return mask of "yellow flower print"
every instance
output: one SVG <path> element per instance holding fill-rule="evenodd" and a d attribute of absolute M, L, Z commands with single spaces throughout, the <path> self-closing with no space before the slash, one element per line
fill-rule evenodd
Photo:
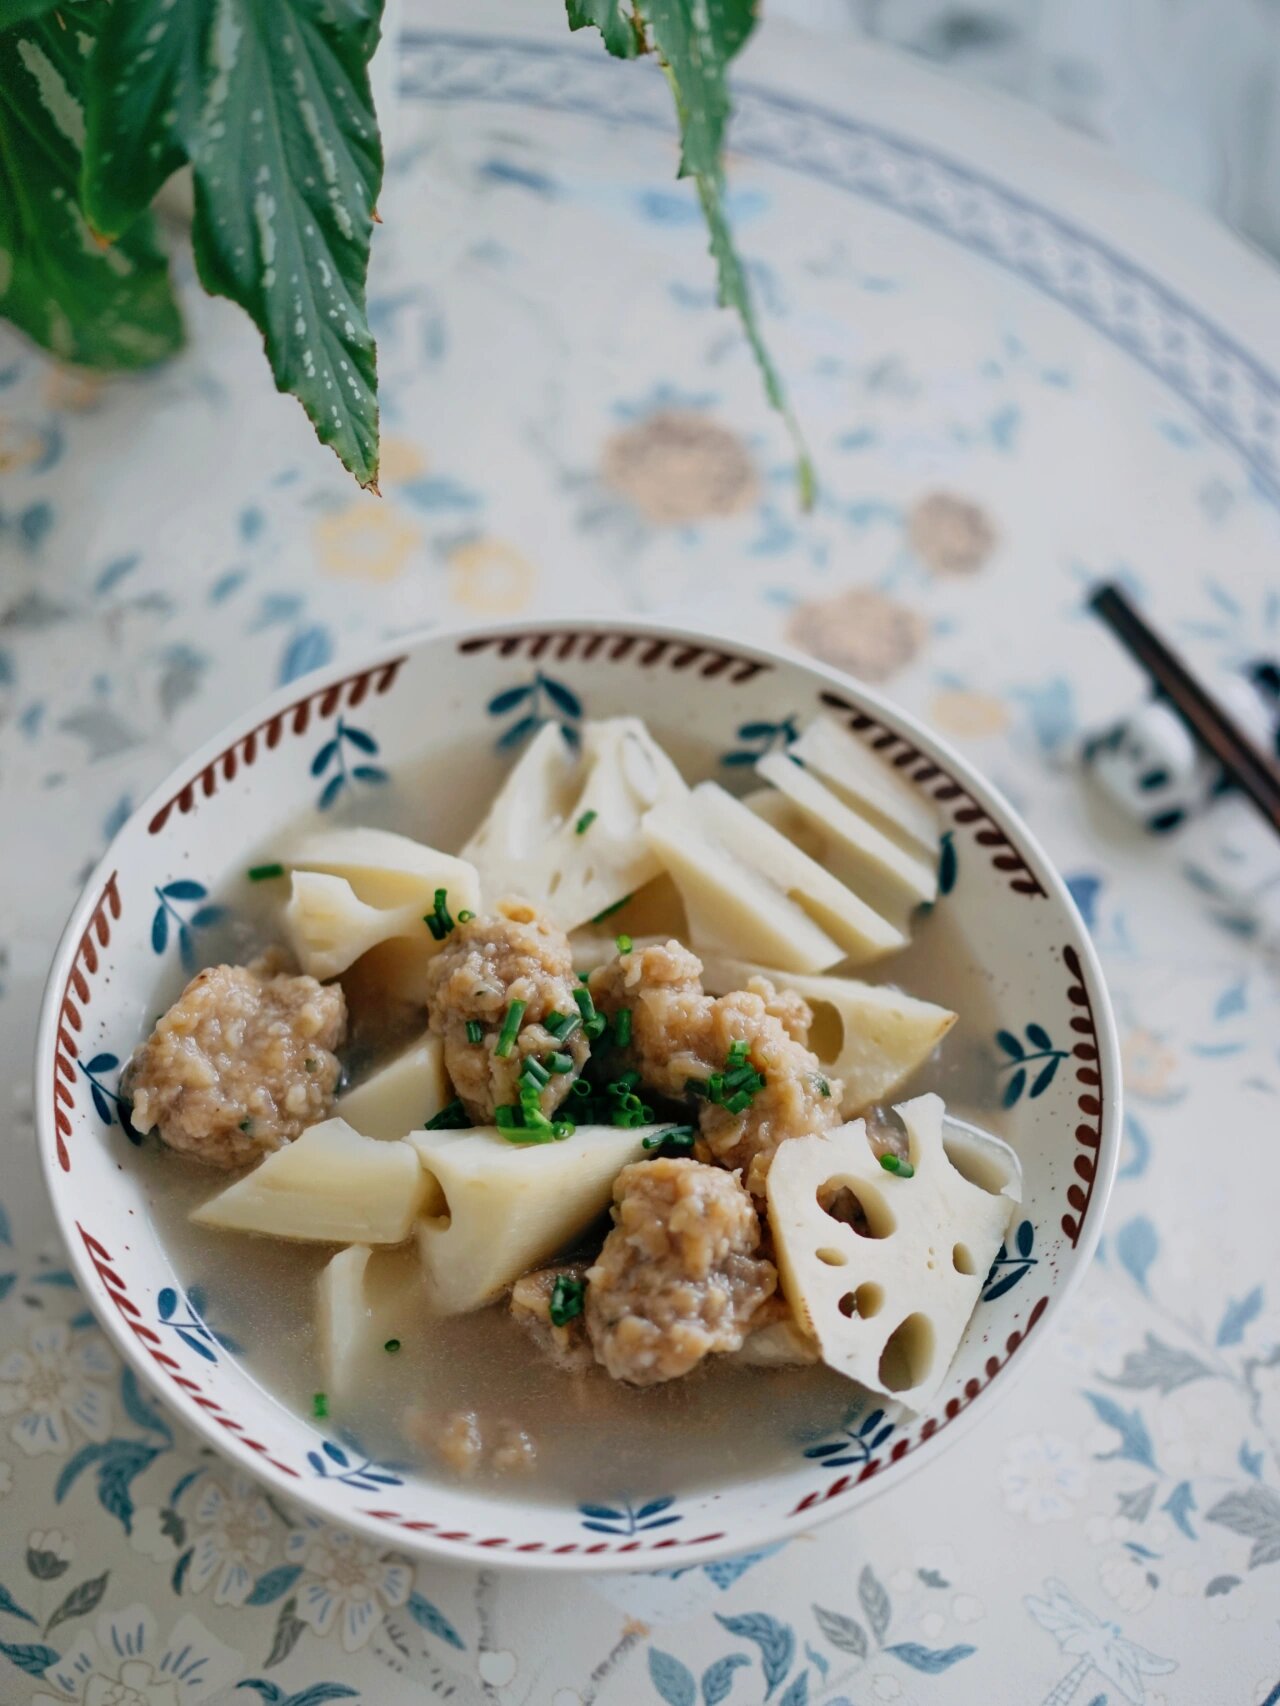
<path fill-rule="evenodd" d="M 100 401 L 106 382 L 102 376 L 85 370 L 59 365 L 53 365 L 48 369 L 44 383 L 45 400 L 50 408 L 70 412 L 88 412 Z"/>
<path fill-rule="evenodd" d="M 1128 1090 L 1138 1096 L 1158 1097 L 1165 1093 L 1178 1064 L 1178 1056 L 1162 1044 L 1159 1037 L 1144 1029 L 1134 1029 L 1126 1035 L 1122 1043 L 1123 1082 Z"/>
<path fill-rule="evenodd" d="M 893 601 L 874 588 L 853 586 L 829 599 L 802 604 L 793 611 L 787 632 L 791 642 L 824 662 L 870 682 L 884 682 L 914 659 L 929 632 L 923 618 L 911 609 Z"/>
<path fill-rule="evenodd" d="M 381 440 L 379 470 L 380 483 L 385 487 L 412 479 L 425 472 L 427 464 L 425 455 L 419 446 L 410 440 L 385 434 Z"/>
<path fill-rule="evenodd" d="M 984 567 L 999 541 L 994 524 L 979 506 L 968 499 L 946 492 L 933 492 L 921 498 L 912 507 L 907 516 L 907 538 L 919 557 L 936 575 L 971 575 Z"/>
<path fill-rule="evenodd" d="M 457 543 L 448 553 L 450 595 L 453 602 L 469 610 L 486 615 L 513 615 L 526 608 L 535 592 L 538 574 L 533 564 L 513 546 L 500 539 L 482 535 Z"/>
<path fill-rule="evenodd" d="M 744 442 L 729 429 L 693 411 L 664 409 L 610 436 L 603 449 L 601 471 L 604 482 L 626 499 L 653 525 L 683 525 L 704 519 L 734 515 L 754 505 L 758 495 L 758 475 Z"/>
<path fill-rule="evenodd" d="M 938 692 L 931 703 L 931 719 L 940 730 L 958 738 L 969 739 L 991 738 L 1003 732 L 1008 725 L 1010 715 L 1003 703 L 994 696 L 974 691 L 951 689 Z"/>
<path fill-rule="evenodd" d="M 0 473 L 14 472 L 32 465 L 45 453 L 46 445 L 43 436 L 27 424 L 5 416 L 0 416 Z"/>
<path fill-rule="evenodd" d="M 421 532 L 387 501 L 371 497 L 356 498 L 338 511 L 324 515 L 314 524 L 313 537 L 316 553 L 323 568 L 331 574 L 386 582 L 399 576 L 421 543 Z"/>

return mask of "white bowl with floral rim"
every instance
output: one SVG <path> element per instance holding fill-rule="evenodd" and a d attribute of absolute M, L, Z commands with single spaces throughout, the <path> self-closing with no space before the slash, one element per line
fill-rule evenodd
<path fill-rule="evenodd" d="M 1093 1254 L 1116 1169 L 1122 1127 L 1116 1029 L 1096 957 L 1068 891 L 1014 809 L 943 742 L 870 690 L 799 657 L 647 621 L 577 620 L 432 632 L 349 668 L 320 671 L 243 715 L 175 771 L 125 824 L 87 885 L 55 955 L 41 1017 L 36 1062 L 38 1137 L 48 1188 L 79 1284 L 103 1326 L 140 1377 L 210 1445 L 277 1492 L 325 1518 L 409 1552 L 546 1569 L 666 1568 L 776 1543 L 885 1490 L 987 1416 L 1029 1359 Z M 1025 1199 L 933 1410 L 919 1417 L 865 1400 L 835 1437 L 781 1442 L 774 1472 L 673 1497 L 658 1480 L 614 1506 L 514 1499 L 494 1485 L 447 1484 L 352 1457 L 323 1422 L 295 1413 L 263 1389 L 205 1322 L 180 1250 L 164 1243 L 148 1217 L 138 1154 L 119 1116 L 118 1071 L 158 1005 L 181 988 L 215 896 L 256 851 L 309 814 L 398 815 L 414 832 L 459 838 L 524 740 L 540 722 L 625 713 L 641 715 L 681 761 L 727 778 L 749 774 L 749 759 L 821 712 L 837 718 L 936 804 L 944 829 L 940 898 L 992 994 L 989 1067 L 994 1117 L 1022 1158 Z"/>

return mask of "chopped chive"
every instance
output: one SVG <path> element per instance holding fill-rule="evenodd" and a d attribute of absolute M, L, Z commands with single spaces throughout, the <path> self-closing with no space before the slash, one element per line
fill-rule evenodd
<path fill-rule="evenodd" d="M 585 985 L 589 983 L 590 975 L 589 971 L 582 971 L 577 974 L 578 982 Z"/>
<path fill-rule="evenodd" d="M 427 926 L 433 938 L 438 941 L 443 940 L 446 932 L 436 914 L 424 915 L 423 921 Z"/>
<path fill-rule="evenodd" d="M 604 909 L 590 919 L 590 923 L 597 924 L 603 922 L 626 906 L 633 897 L 632 894 L 628 894 Z"/>
<path fill-rule="evenodd" d="M 527 1005 L 524 1000 L 516 999 L 511 1002 L 507 1010 L 494 1052 L 499 1057 L 505 1058 L 510 1054 L 522 1021 Z"/>
<path fill-rule="evenodd" d="M 255 883 L 280 878 L 286 874 L 284 865 L 278 863 L 267 863 L 249 868 L 247 872 L 248 880 Z"/>
<path fill-rule="evenodd" d="M 595 1006 L 589 990 L 585 988 L 580 988 L 574 991 L 574 1000 L 579 1010 L 581 1018 L 585 1022 L 595 1016 Z"/>
<path fill-rule="evenodd" d="M 476 1020 L 466 1021 L 466 1034 L 468 1042 L 472 1044 L 482 1043 L 484 1034 L 482 1022 Z"/>
<path fill-rule="evenodd" d="M 553 1009 L 542 1021 L 544 1027 L 552 1036 L 558 1040 L 563 1037 L 566 1027 L 575 1027 L 580 1022 L 578 1018 L 563 1013 Z"/>
<path fill-rule="evenodd" d="M 575 833 L 583 836 L 599 815 L 596 810 L 588 810 L 579 817 L 575 826 Z"/>
<path fill-rule="evenodd" d="M 707 1080 L 689 1078 L 685 1082 L 685 1093 L 700 1099 L 708 1099 L 709 1090 Z"/>
<path fill-rule="evenodd" d="M 548 1069 L 532 1055 L 527 1055 L 524 1060 L 520 1074 L 521 1078 L 532 1081 L 533 1085 L 540 1089 L 549 1081 L 550 1074 Z"/>
<path fill-rule="evenodd" d="M 566 1052 L 556 1051 L 545 1057 L 543 1062 L 549 1073 L 556 1075 L 566 1075 L 574 1070 L 574 1061 L 572 1055 Z"/>
<path fill-rule="evenodd" d="M 460 1098 L 455 1097 L 436 1114 L 425 1123 L 425 1130 L 469 1129 L 472 1123 Z"/>
<path fill-rule="evenodd" d="M 251 1118 L 247 1118 L 239 1122 L 238 1130 L 246 1134 L 251 1132 L 253 1123 Z"/>
<path fill-rule="evenodd" d="M 564 1327 L 573 1319 L 582 1314 L 585 1302 L 585 1284 L 583 1280 L 564 1273 L 557 1275 L 553 1285 L 549 1306 L 549 1318 L 553 1327 Z"/>
<path fill-rule="evenodd" d="M 718 1103 L 723 1101 L 724 1089 L 724 1073 L 712 1073 L 707 1080 L 707 1096 L 712 1101 Z"/>
<path fill-rule="evenodd" d="M 519 1118 L 521 1110 L 516 1106 L 504 1104 L 496 1107 L 495 1112 L 495 1122 L 499 1128 L 505 1130 L 515 1128 L 521 1123 Z"/>
<path fill-rule="evenodd" d="M 735 1115 L 745 1112 L 751 1105 L 753 1099 L 752 1092 L 742 1089 L 724 1102 L 725 1109 Z"/>
<path fill-rule="evenodd" d="M 627 954 L 631 952 L 634 946 L 632 937 L 625 933 L 621 933 L 615 939 L 615 943 L 617 951 L 620 955 Z"/>
<path fill-rule="evenodd" d="M 313 1416 L 317 1419 L 327 1419 L 329 1412 L 327 1395 L 323 1392 L 318 1392 L 313 1395 L 312 1408 Z"/>
<path fill-rule="evenodd" d="M 886 1153 L 880 1157 L 880 1165 L 886 1171 L 900 1178 L 907 1179 L 914 1177 L 914 1169 L 910 1162 L 901 1159 L 894 1154 Z"/>
<path fill-rule="evenodd" d="M 580 1100 L 586 1100 L 591 1098 L 593 1093 L 589 1084 L 584 1080 L 578 1078 L 570 1088 L 569 1094 Z"/>
<path fill-rule="evenodd" d="M 559 1141 L 574 1135 L 576 1128 L 575 1123 L 570 1120 L 558 1120 L 553 1123 L 554 1140 Z"/>
<path fill-rule="evenodd" d="M 824 1076 L 818 1075 L 814 1081 L 820 1095 L 824 1098 L 829 1098 L 831 1094 L 830 1085 L 828 1081 Z"/>
<path fill-rule="evenodd" d="M 731 1043 L 728 1052 L 728 1062 L 730 1066 L 737 1066 L 745 1063 L 748 1058 L 750 1050 L 750 1043 L 744 1039 L 738 1039 Z"/>
<path fill-rule="evenodd" d="M 619 1094 L 632 1090 L 640 1083 L 640 1074 L 633 1068 L 621 1074 L 618 1078 L 612 1081 L 608 1088 L 612 1093 Z"/>
<path fill-rule="evenodd" d="M 400 1339 L 394 1337 L 387 1340 L 384 1344 L 384 1351 L 393 1354 L 397 1352 L 401 1349 L 401 1343 Z"/>
<path fill-rule="evenodd" d="M 457 918 L 458 923 L 464 924 L 473 921 L 476 916 L 475 912 L 469 909 L 464 909 L 459 911 Z"/>
<path fill-rule="evenodd" d="M 606 1028 L 607 1022 L 603 1014 L 597 1014 L 584 1023 L 584 1033 L 590 1040 L 595 1040 L 602 1036 Z"/>
<path fill-rule="evenodd" d="M 676 1158 L 685 1158 L 691 1155 L 695 1139 L 694 1128 L 690 1125 L 679 1125 L 670 1127 L 643 1140 L 642 1148 L 657 1157 Z"/>
<path fill-rule="evenodd" d="M 632 1014 L 629 1008 L 621 1008 L 615 1017 L 614 1026 L 614 1040 L 617 1046 L 624 1049 L 630 1045 L 632 1030 Z"/>

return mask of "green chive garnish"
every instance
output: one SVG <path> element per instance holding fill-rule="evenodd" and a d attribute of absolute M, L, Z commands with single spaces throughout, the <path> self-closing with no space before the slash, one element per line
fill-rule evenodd
<path fill-rule="evenodd" d="M 312 1406 L 313 1416 L 317 1419 L 327 1419 L 329 1412 L 327 1395 L 323 1392 L 318 1392 L 313 1395 Z"/>
<path fill-rule="evenodd" d="M 830 1085 L 828 1081 L 825 1077 L 818 1075 L 814 1080 L 816 1087 L 823 1098 L 829 1098 L 831 1094 Z"/>
<path fill-rule="evenodd" d="M 474 911 L 467 909 L 462 909 L 457 916 L 457 920 L 461 925 L 475 920 L 476 915 Z"/>
<path fill-rule="evenodd" d="M 749 1056 L 750 1044 L 744 1039 L 739 1039 L 731 1043 L 728 1052 L 728 1065 L 737 1066 L 745 1062 Z"/>
<path fill-rule="evenodd" d="M 603 922 L 626 906 L 633 897 L 632 894 L 627 894 L 616 902 L 607 907 L 591 918 L 590 923 L 597 924 Z"/>
<path fill-rule="evenodd" d="M 263 881 L 281 878 L 285 875 L 285 867 L 279 863 L 268 863 L 249 868 L 247 872 L 248 880 L 255 883 Z"/>
<path fill-rule="evenodd" d="M 424 1129 L 434 1130 L 469 1129 L 472 1123 L 461 1100 L 456 1097 L 426 1122 Z"/>
<path fill-rule="evenodd" d="M 397 1338 L 389 1338 L 384 1345 L 384 1351 L 394 1354 L 401 1349 L 401 1341 Z"/>
<path fill-rule="evenodd" d="M 537 1089 L 541 1089 L 549 1080 L 550 1074 L 548 1069 L 532 1055 L 527 1055 L 522 1065 L 520 1075 L 522 1079 L 529 1080 Z"/>
<path fill-rule="evenodd" d="M 602 1035 L 606 1025 L 605 1017 L 597 1013 L 589 989 L 580 988 L 574 991 L 574 999 L 579 1009 L 585 1034 L 591 1039 L 595 1039 Z"/>
<path fill-rule="evenodd" d="M 751 1106 L 752 1094 L 746 1090 L 741 1090 L 726 1100 L 723 1105 L 731 1113 L 736 1115 L 744 1112 Z"/>
<path fill-rule="evenodd" d="M 690 1125 L 676 1125 L 643 1140 L 641 1147 L 659 1157 L 685 1158 L 691 1155 L 695 1139 L 694 1128 Z"/>
<path fill-rule="evenodd" d="M 615 943 L 617 951 L 620 955 L 630 953 L 634 946 L 632 937 L 624 932 L 615 938 Z"/>
<path fill-rule="evenodd" d="M 499 1057 L 505 1058 L 510 1054 L 520 1027 L 527 1005 L 524 1000 L 517 999 L 512 1001 L 508 1007 L 494 1052 Z"/>
<path fill-rule="evenodd" d="M 629 1008 L 621 1008 L 615 1017 L 614 1026 L 614 1039 L 617 1046 L 624 1049 L 629 1045 L 632 1033 L 632 1014 Z"/>
<path fill-rule="evenodd" d="M 585 1282 L 568 1274 L 558 1274 L 554 1282 L 549 1305 L 549 1319 L 554 1327 L 563 1327 L 582 1313 L 585 1301 Z"/>
<path fill-rule="evenodd" d="M 476 1020 L 466 1021 L 466 1034 L 468 1042 L 472 1044 L 478 1044 L 482 1042 L 484 1033 L 482 1023 Z"/>
<path fill-rule="evenodd" d="M 914 1177 L 914 1169 L 910 1162 L 901 1159 L 893 1154 L 886 1153 L 880 1157 L 880 1164 L 884 1170 L 900 1178 L 908 1179 Z"/>
<path fill-rule="evenodd" d="M 545 1057 L 543 1062 L 549 1073 L 557 1075 L 564 1075 L 573 1071 L 575 1065 L 572 1055 L 567 1052 L 557 1051 Z"/>
<path fill-rule="evenodd" d="M 598 816 L 597 810 L 588 810 L 581 815 L 575 824 L 575 834 L 584 835 Z"/>
<path fill-rule="evenodd" d="M 253 1123 L 251 1118 L 247 1118 L 239 1122 L 238 1129 L 242 1132 L 247 1134 L 251 1132 Z"/>
<path fill-rule="evenodd" d="M 579 1014 L 570 1015 L 553 1010 L 543 1021 L 544 1028 L 557 1040 L 563 1042 L 569 1039 L 580 1027 L 582 1021 Z"/>

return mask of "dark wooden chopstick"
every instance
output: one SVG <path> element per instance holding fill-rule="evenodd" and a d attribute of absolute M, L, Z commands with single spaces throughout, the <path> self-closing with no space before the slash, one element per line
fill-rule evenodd
<path fill-rule="evenodd" d="M 1275 829 L 1280 833 L 1280 771 L 1263 753 L 1245 731 L 1207 691 L 1178 656 L 1154 632 L 1118 586 L 1108 583 L 1094 590 L 1088 603 L 1149 677 L 1204 750 L 1220 763 L 1228 777 L 1250 798 Z"/>

